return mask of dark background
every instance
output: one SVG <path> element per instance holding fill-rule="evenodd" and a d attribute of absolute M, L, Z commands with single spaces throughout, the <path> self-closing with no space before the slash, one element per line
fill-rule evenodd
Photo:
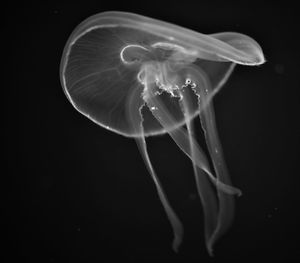
<path fill-rule="evenodd" d="M 10 262 L 17 258 L 23 262 L 115 262 L 207 262 L 220 262 L 226 260 L 244 262 L 256 260 L 293 262 L 300 259 L 299 240 L 299 87 L 299 29 L 296 8 L 285 1 L 280 4 L 250 2 L 239 5 L 199 1 L 164 4 L 147 1 L 118 3 L 113 1 L 82 2 L 77 4 L 63 4 L 52 1 L 48 4 L 32 4 L 5 7 L 4 42 L 8 47 L 3 52 L 3 57 L 9 56 L 3 64 L 9 71 L 4 77 L 3 90 L 8 91 L 8 95 L 1 98 L 7 124 L 3 129 L 7 137 L 3 137 L 5 158 L 2 177 L 9 180 L 9 184 L 3 184 L 5 196 L 3 205 L 8 224 L 2 225 L 8 258 L 4 262 Z M 230 230 L 216 245 L 214 259 L 209 258 L 204 247 L 202 209 L 196 193 L 191 163 L 167 135 L 147 140 L 151 159 L 168 195 L 170 201 L 184 224 L 185 230 L 184 242 L 178 255 L 171 250 L 172 232 L 152 181 L 140 156 L 134 140 L 122 137 L 99 127 L 73 109 L 63 93 L 59 78 L 59 65 L 64 46 L 73 29 L 83 20 L 91 15 L 108 10 L 128 11 L 175 23 L 207 34 L 224 31 L 237 31 L 251 36 L 261 44 L 267 60 L 267 64 L 257 67 L 237 67 L 229 81 L 215 99 L 215 106 L 218 128 L 228 165 L 234 184 L 243 191 L 243 196 L 238 199 L 235 221 Z"/>

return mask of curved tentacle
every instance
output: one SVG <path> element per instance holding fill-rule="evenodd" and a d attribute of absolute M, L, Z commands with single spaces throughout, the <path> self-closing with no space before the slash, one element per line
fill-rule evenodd
<path fill-rule="evenodd" d="M 211 256 L 213 255 L 212 247 L 210 245 L 210 241 L 213 234 L 217 225 L 218 213 L 218 200 L 215 193 L 212 188 L 212 186 L 205 175 L 205 172 L 198 167 L 193 160 L 193 167 L 197 189 L 198 194 L 200 198 L 202 204 L 204 217 L 204 224 L 205 240 L 206 246 L 208 251 Z M 190 99 L 187 93 L 183 89 L 180 93 L 181 97 L 180 104 L 183 113 L 185 117 L 187 130 L 189 135 L 190 143 L 191 155 L 194 161 L 197 158 L 195 154 L 197 146 L 193 142 L 194 132 L 193 121 L 189 117 L 191 113 L 190 106 Z"/>
<path fill-rule="evenodd" d="M 199 69 L 197 71 L 192 71 L 191 79 L 196 79 L 196 84 L 194 88 L 198 97 L 198 102 L 200 110 L 200 119 L 202 128 L 205 136 L 206 142 L 212 161 L 217 178 L 217 182 L 221 182 L 231 186 L 231 182 L 224 159 L 221 144 L 218 136 L 215 119 L 215 116 L 212 102 L 208 103 L 206 101 L 211 99 L 211 94 L 214 92 L 210 84 L 209 80 L 204 72 Z M 230 226 L 233 220 L 234 212 L 234 201 L 232 196 L 226 194 L 217 187 L 217 191 L 219 203 L 219 207 L 217 223 L 216 227 L 207 245 L 212 254 L 212 248 L 214 244 L 224 233 Z M 241 195 L 241 191 L 239 189 L 239 195 Z M 205 104 L 205 107 L 201 106 Z"/>
<path fill-rule="evenodd" d="M 127 115 L 130 122 L 136 133 L 142 135 L 136 138 L 137 145 L 145 163 L 148 170 L 155 184 L 158 194 L 158 195 L 173 229 L 174 237 L 172 245 L 173 250 L 177 253 L 179 247 L 182 242 L 184 230 L 182 225 L 178 217 L 172 208 L 166 196 L 159 180 L 156 174 L 151 162 L 147 151 L 147 147 L 144 134 L 143 123 L 143 119 L 141 111 L 144 104 L 143 100 L 140 96 L 141 94 L 140 90 L 136 89 L 132 94 L 128 100 L 127 109 Z"/>
<path fill-rule="evenodd" d="M 209 167 L 209 163 L 204 153 L 201 148 L 198 144 L 196 140 L 191 136 L 182 128 L 174 130 L 169 129 L 169 127 L 173 127 L 175 122 L 170 113 L 160 100 L 158 96 L 153 94 L 146 97 L 144 99 L 148 107 L 154 116 L 166 130 L 169 130 L 168 133 L 183 152 L 201 169 L 206 172 L 206 173 L 214 184 L 222 191 L 229 194 L 236 194 L 240 195 L 240 190 L 230 185 L 228 185 L 216 179 Z M 195 158 L 192 157 L 190 146 L 190 140 L 195 145 L 194 154 Z"/>

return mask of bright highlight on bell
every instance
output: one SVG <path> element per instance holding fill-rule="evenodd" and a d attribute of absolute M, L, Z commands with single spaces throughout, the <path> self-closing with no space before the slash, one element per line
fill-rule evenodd
<path fill-rule="evenodd" d="M 217 132 L 212 99 L 228 79 L 236 64 L 255 66 L 265 62 L 263 53 L 258 43 L 248 36 L 238 33 L 228 32 L 206 35 L 178 26 L 132 13 L 116 12 L 104 12 L 91 17 L 80 24 L 71 35 L 66 45 L 61 62 L 61 82 L 65 93 L 74 108 L 97 124 L 118 134 L 135 139 L 146 166 L 155 184 L 158 194 L 174 232 L 173 249 L 177 252 L 183 238 L 183 227 L 166 196 L 147 152 L 146 137 L 165 134 L 169 134 L 178 146 L 192 162 L 199 197 L 203 207 L 205 240 L 208 253 L 213 255 L 213 245 L 228 230 L 234 215 L 234 194 L 240 195 L 241 191 L 232 186 L 223 156 L 221 144 Z M 206 141 L 213 167 L 209 163 L 208 158 L 197 142 L 193 123 L 199 117 Z"/>

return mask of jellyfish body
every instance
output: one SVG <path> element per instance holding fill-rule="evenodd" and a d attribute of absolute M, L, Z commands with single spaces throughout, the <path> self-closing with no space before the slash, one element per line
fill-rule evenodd
<path fill-rule="evenodd" d="M 66 45 L 61 64 L 61 80 L 64 91 L 68 99 L 77 110 L 102 127 L 127 137 L 134 137 L 147 168 L 155 184 L 158 194 L 172 227 L 174 235 L 173 248 L 176 252 L 183 239 L 183 226 L 167 199 L 147 152 L 146 137 L 168 133 L 179 147 L 192 162 L 198 194 L 203 207 L 205 240 L 208 252 L 212 256 L 214 243 L 222 236 L 231 224 L 234 212 L 233 194 L 241 195 L 241 191 L 231 185 L 216 127 L 212 99 L 225 83 L 236 64 L 249 65 L 258 65 L 264 63 L 264 57 L 260 46 L 251 38 L 242 34 L 231 32 L 205 35 L 168 23 L 138 15 L 121 12 L 104 12 L 87 19 L 75 29 Z M 213 168 L 211 168 L 207 157 L 197 142 L 192 121 L 199 116 Z"/>

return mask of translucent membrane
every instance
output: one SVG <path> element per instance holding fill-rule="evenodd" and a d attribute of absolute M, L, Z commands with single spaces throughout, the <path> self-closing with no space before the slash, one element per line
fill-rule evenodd
<path fill-rule="evenodd" d="M 265 62 L 261 48 L 255 40 L 242 34 L 230 32 L 206 35 L 168 23 L 138 15 L 120 12 L 106 12 L 94 16 L 81 23 L 73 32 L 65 48 L 61 65 L 61 81 L 65 94 L 74 107 L 97 124 L 123 136 L 134 137 L 147 168 L 155 184 L 159 196 L 174 232 L 173 249 L 177 252 L 183 237 L 183 228 L 179 219 L 169 203 L 147 152 L 146 137 L 168 133 L 179 147 L 192 162 L 198 193 L 203 206 L 205 239 L 208 253 L 213 255 L 213 245 L 231 224 L 234 212 L 233 194 L 241 195 L 241 191 L 231 185 L 217 132 L 212 100 L 231 74 L 236 64 L 249 65 L 259 65 Z M 208 158 L 197 142 L 192 120 L 197 116 L 200 118 L 201 125 L 204 132 L 207 146 L 213 167 L 210 167 Z"/>

